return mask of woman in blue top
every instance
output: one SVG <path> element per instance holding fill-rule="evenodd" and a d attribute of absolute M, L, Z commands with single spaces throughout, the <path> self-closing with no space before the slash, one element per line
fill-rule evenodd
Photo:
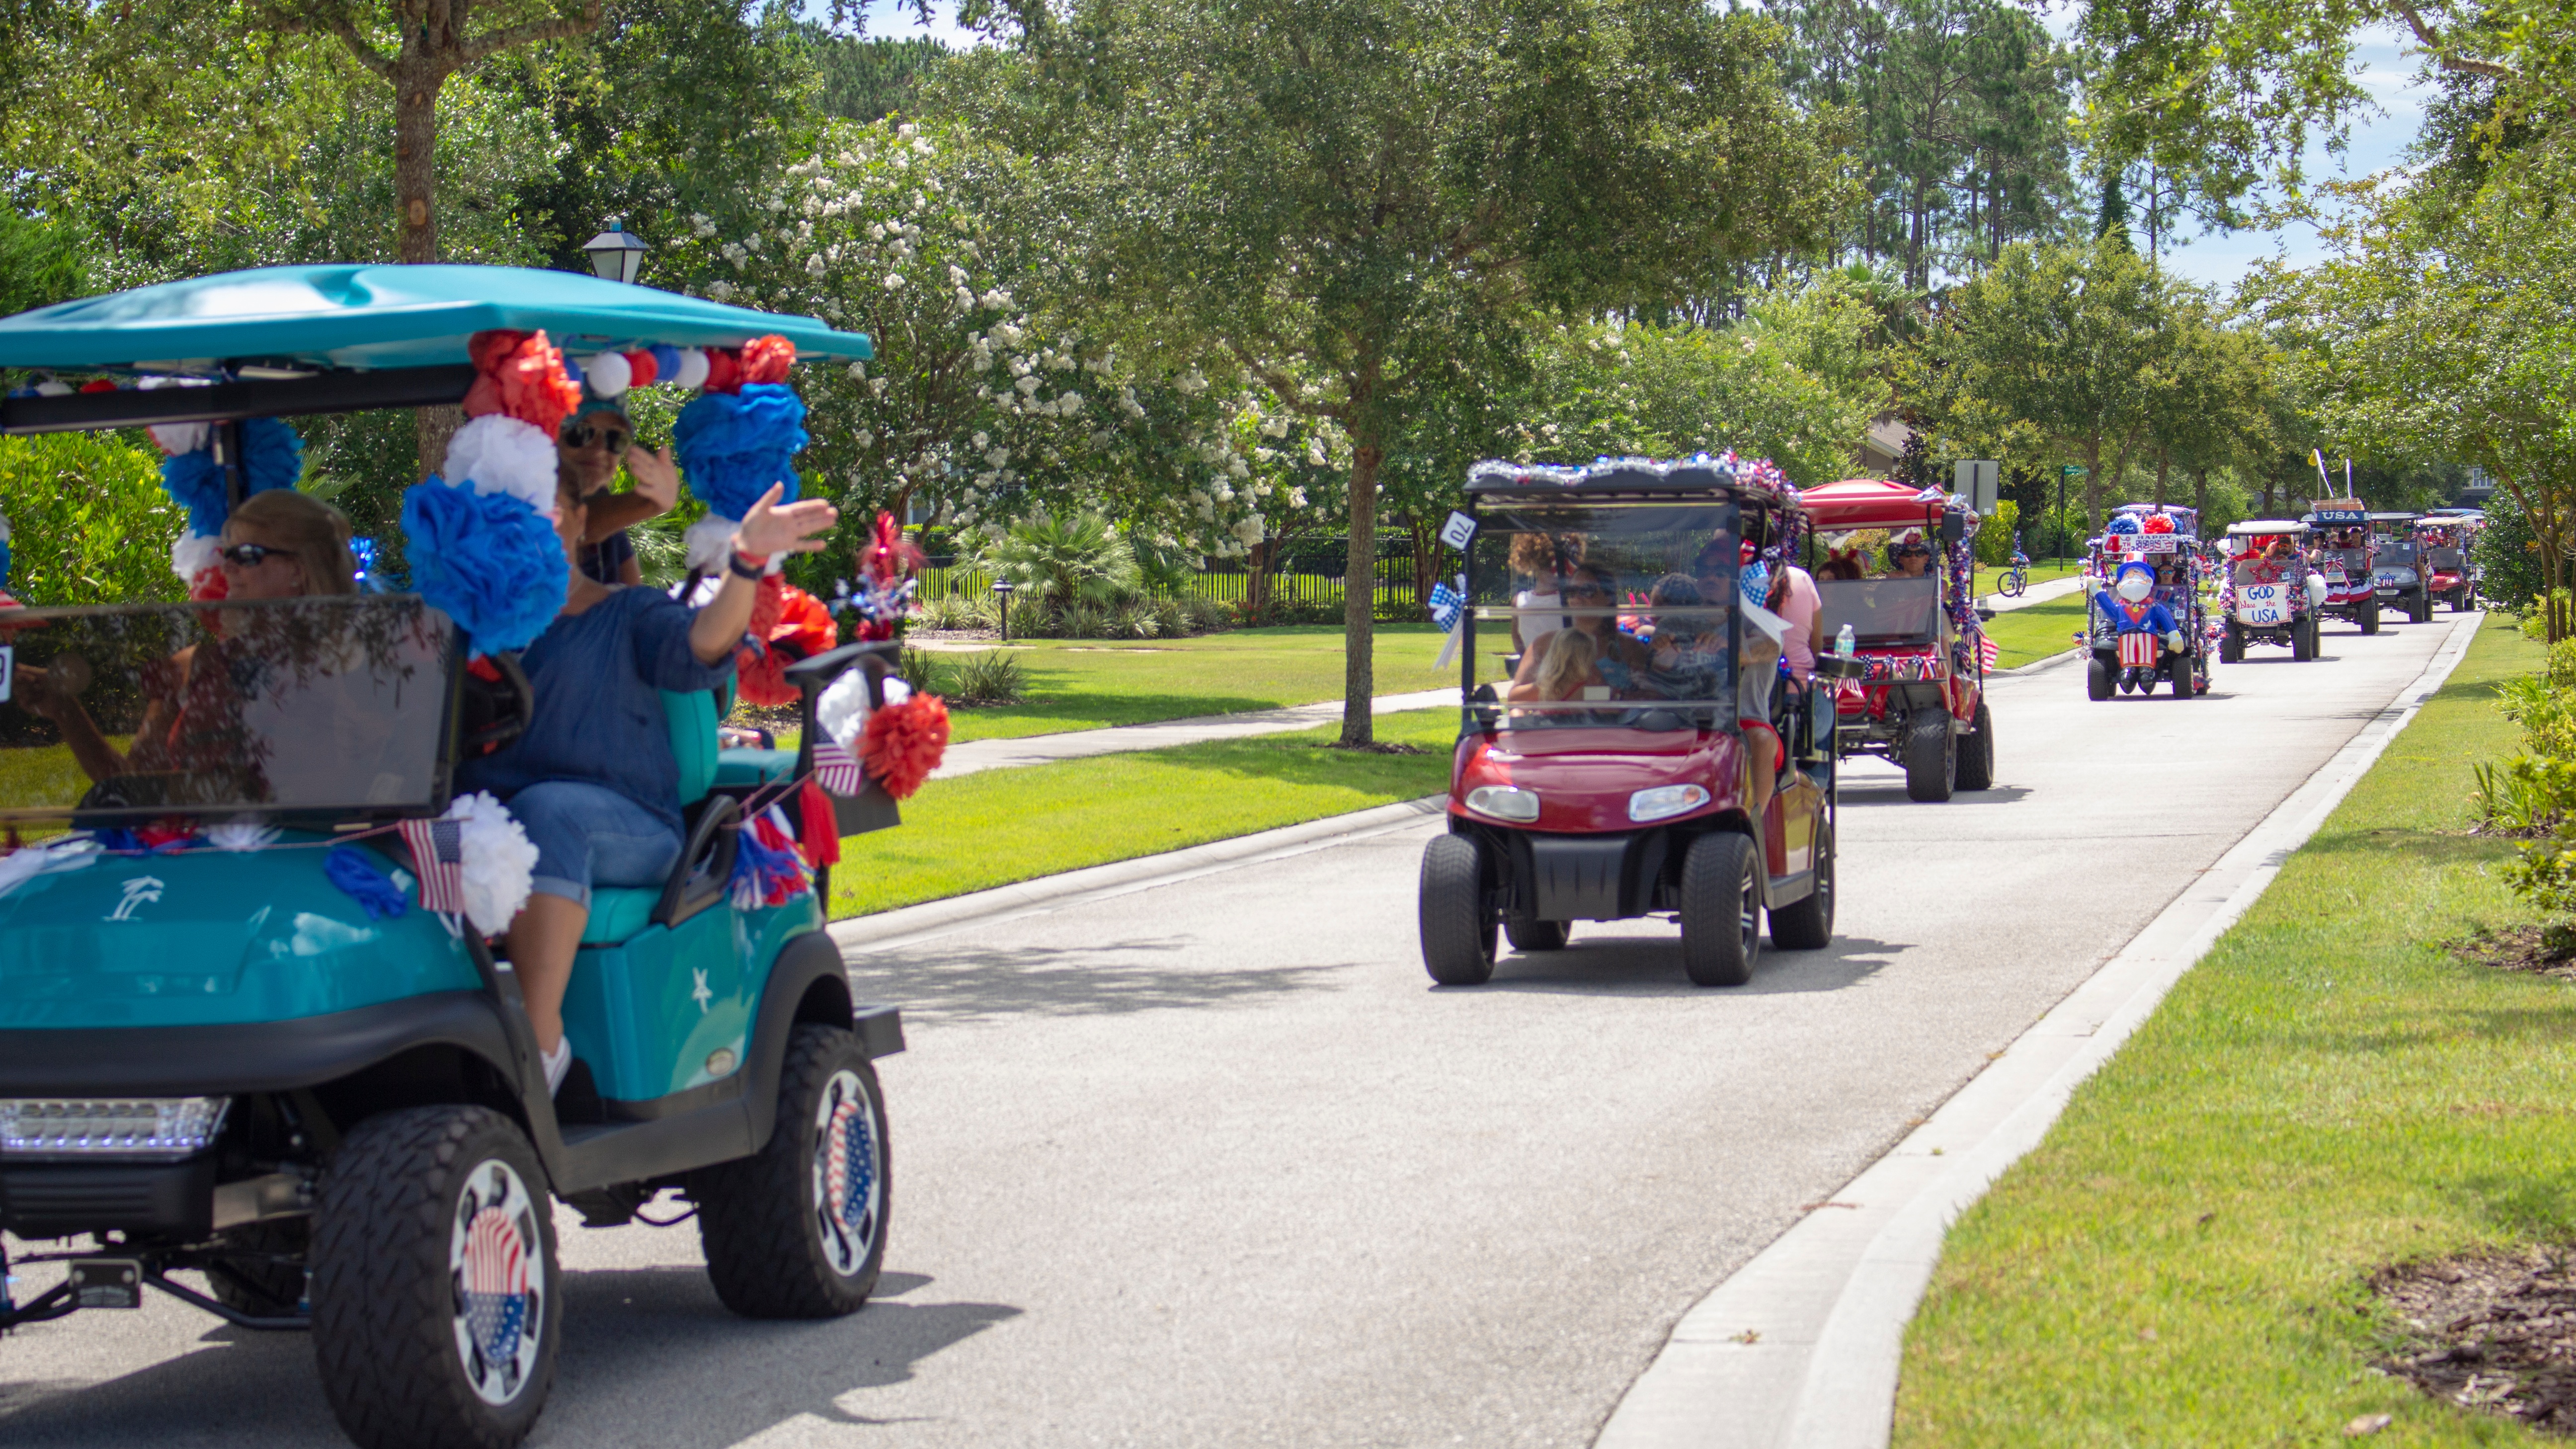
<path fill-rule="evenodd" d="M 714 689 L 727 681 L 753 608 L 756 585 L 770 554 L 819 551 L 838 514 L 824 501 L 775 506 L 781 490 L 774 486 L 745 515 L 733 538 L 729 567 L 713 600 L 694 611 L 652 588 L 604 585 L 573 569 L 563 610 L 521 659 L 534 691 L 526 727 L 509 745 L 460 767 L 460 789 L 489 791 L 506 803 L 539 852 L 529 901 L 507 930 L 506 942 L 552 1088 L 559 1086 L 572 1058 L 562 1034 L 561 1007 L 588 915 L 593 886 L 658 886 L 676 864 L 682 845 L 677 766 L 658 692 Z M 576 479 L 559 471 L 557 528 L 569 560 L 576 560 L 588 519 Z"/>

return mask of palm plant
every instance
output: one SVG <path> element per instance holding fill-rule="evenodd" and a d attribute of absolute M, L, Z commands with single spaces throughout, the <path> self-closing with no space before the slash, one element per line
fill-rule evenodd
<path fill-rule="evenodd" d="M 1018 592 L 1015 603 L 1039 605 L 1047 613 L 1079 606 L 1102 610 L 1138 596 L 1144 585 L 1136 557 L 1127 540 L 1101 516 L 1080 513 L 1064 515 L 1038 514 L 1014 524 L 979 554 L 974 565 L 995 578 L 1011 582 Z"/>

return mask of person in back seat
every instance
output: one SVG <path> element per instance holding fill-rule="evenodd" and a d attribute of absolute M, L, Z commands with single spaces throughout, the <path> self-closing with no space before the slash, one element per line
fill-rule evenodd
<path fill-rule="evenodd" d="M 596 886 L 658 887 L 676 865 L 683 846 L 678 769 L 658 691 L 714 690 L 726 682 L 752 612 L 756 583 L 773 553 L 819 551 L 838 513 L 819 499 L 777 507 L 777 486 L 747 511 L 733 538 L 729 566 L 712 601 L 693 611 L 654 589 L 604 585 L 578 571 L 578 554 L 588 522 L 580 478 L 567 467 L 558 474 L 558 532 L 573 570 L 566 601 L 554 622 L 521 656 L 534 696 L 524 732 L 499 750 L 459 766 L 459 790 L 488 790 L 507 804 L 539 852 L 529 901 L 507 931 L 506 944 L 544 1060 L 550 1090 L 559 1087 L 572 1059 L 562 1028 L 561 1008 Z"/>

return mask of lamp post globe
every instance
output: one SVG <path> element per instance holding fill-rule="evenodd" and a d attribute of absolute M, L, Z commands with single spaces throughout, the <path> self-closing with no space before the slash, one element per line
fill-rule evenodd
<path fill-rule="evenodd" d="M 590 259 L 596 274 L 603 279 L 628 284 L 636 283 L 648 244 L 635 234 L 624 230 L 620 219 L 612 218 L 606 223 L 608 228 L 584 244 L 583 250 Z"/>

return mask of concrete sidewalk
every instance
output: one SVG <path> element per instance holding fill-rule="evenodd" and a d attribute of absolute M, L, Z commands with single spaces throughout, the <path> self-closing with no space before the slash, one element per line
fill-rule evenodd
<path fill-rule="evenodd" d="M 2080 574 L 2029 586 L 2020 597 L 2007 598 L 1999 594 L 1988 594 L 1983 600 L 1984 605 L 1998 613 L 2008 612 L 2078 592 L 2085 581 Z"/>
<path fill-rule="evenodd" d="M 950 745 L 933 779 L 953 778 L 989 770 L 1210 741 L 1255 737 L 1336 723 L 1344 708 L 1339 700 L 1306 705 L 1008 739 L 990 739 Z M 1373 712 L 1378 715 L 1457 704 L 1460 690 L 1455 686 L 1374 698 Z"/>

